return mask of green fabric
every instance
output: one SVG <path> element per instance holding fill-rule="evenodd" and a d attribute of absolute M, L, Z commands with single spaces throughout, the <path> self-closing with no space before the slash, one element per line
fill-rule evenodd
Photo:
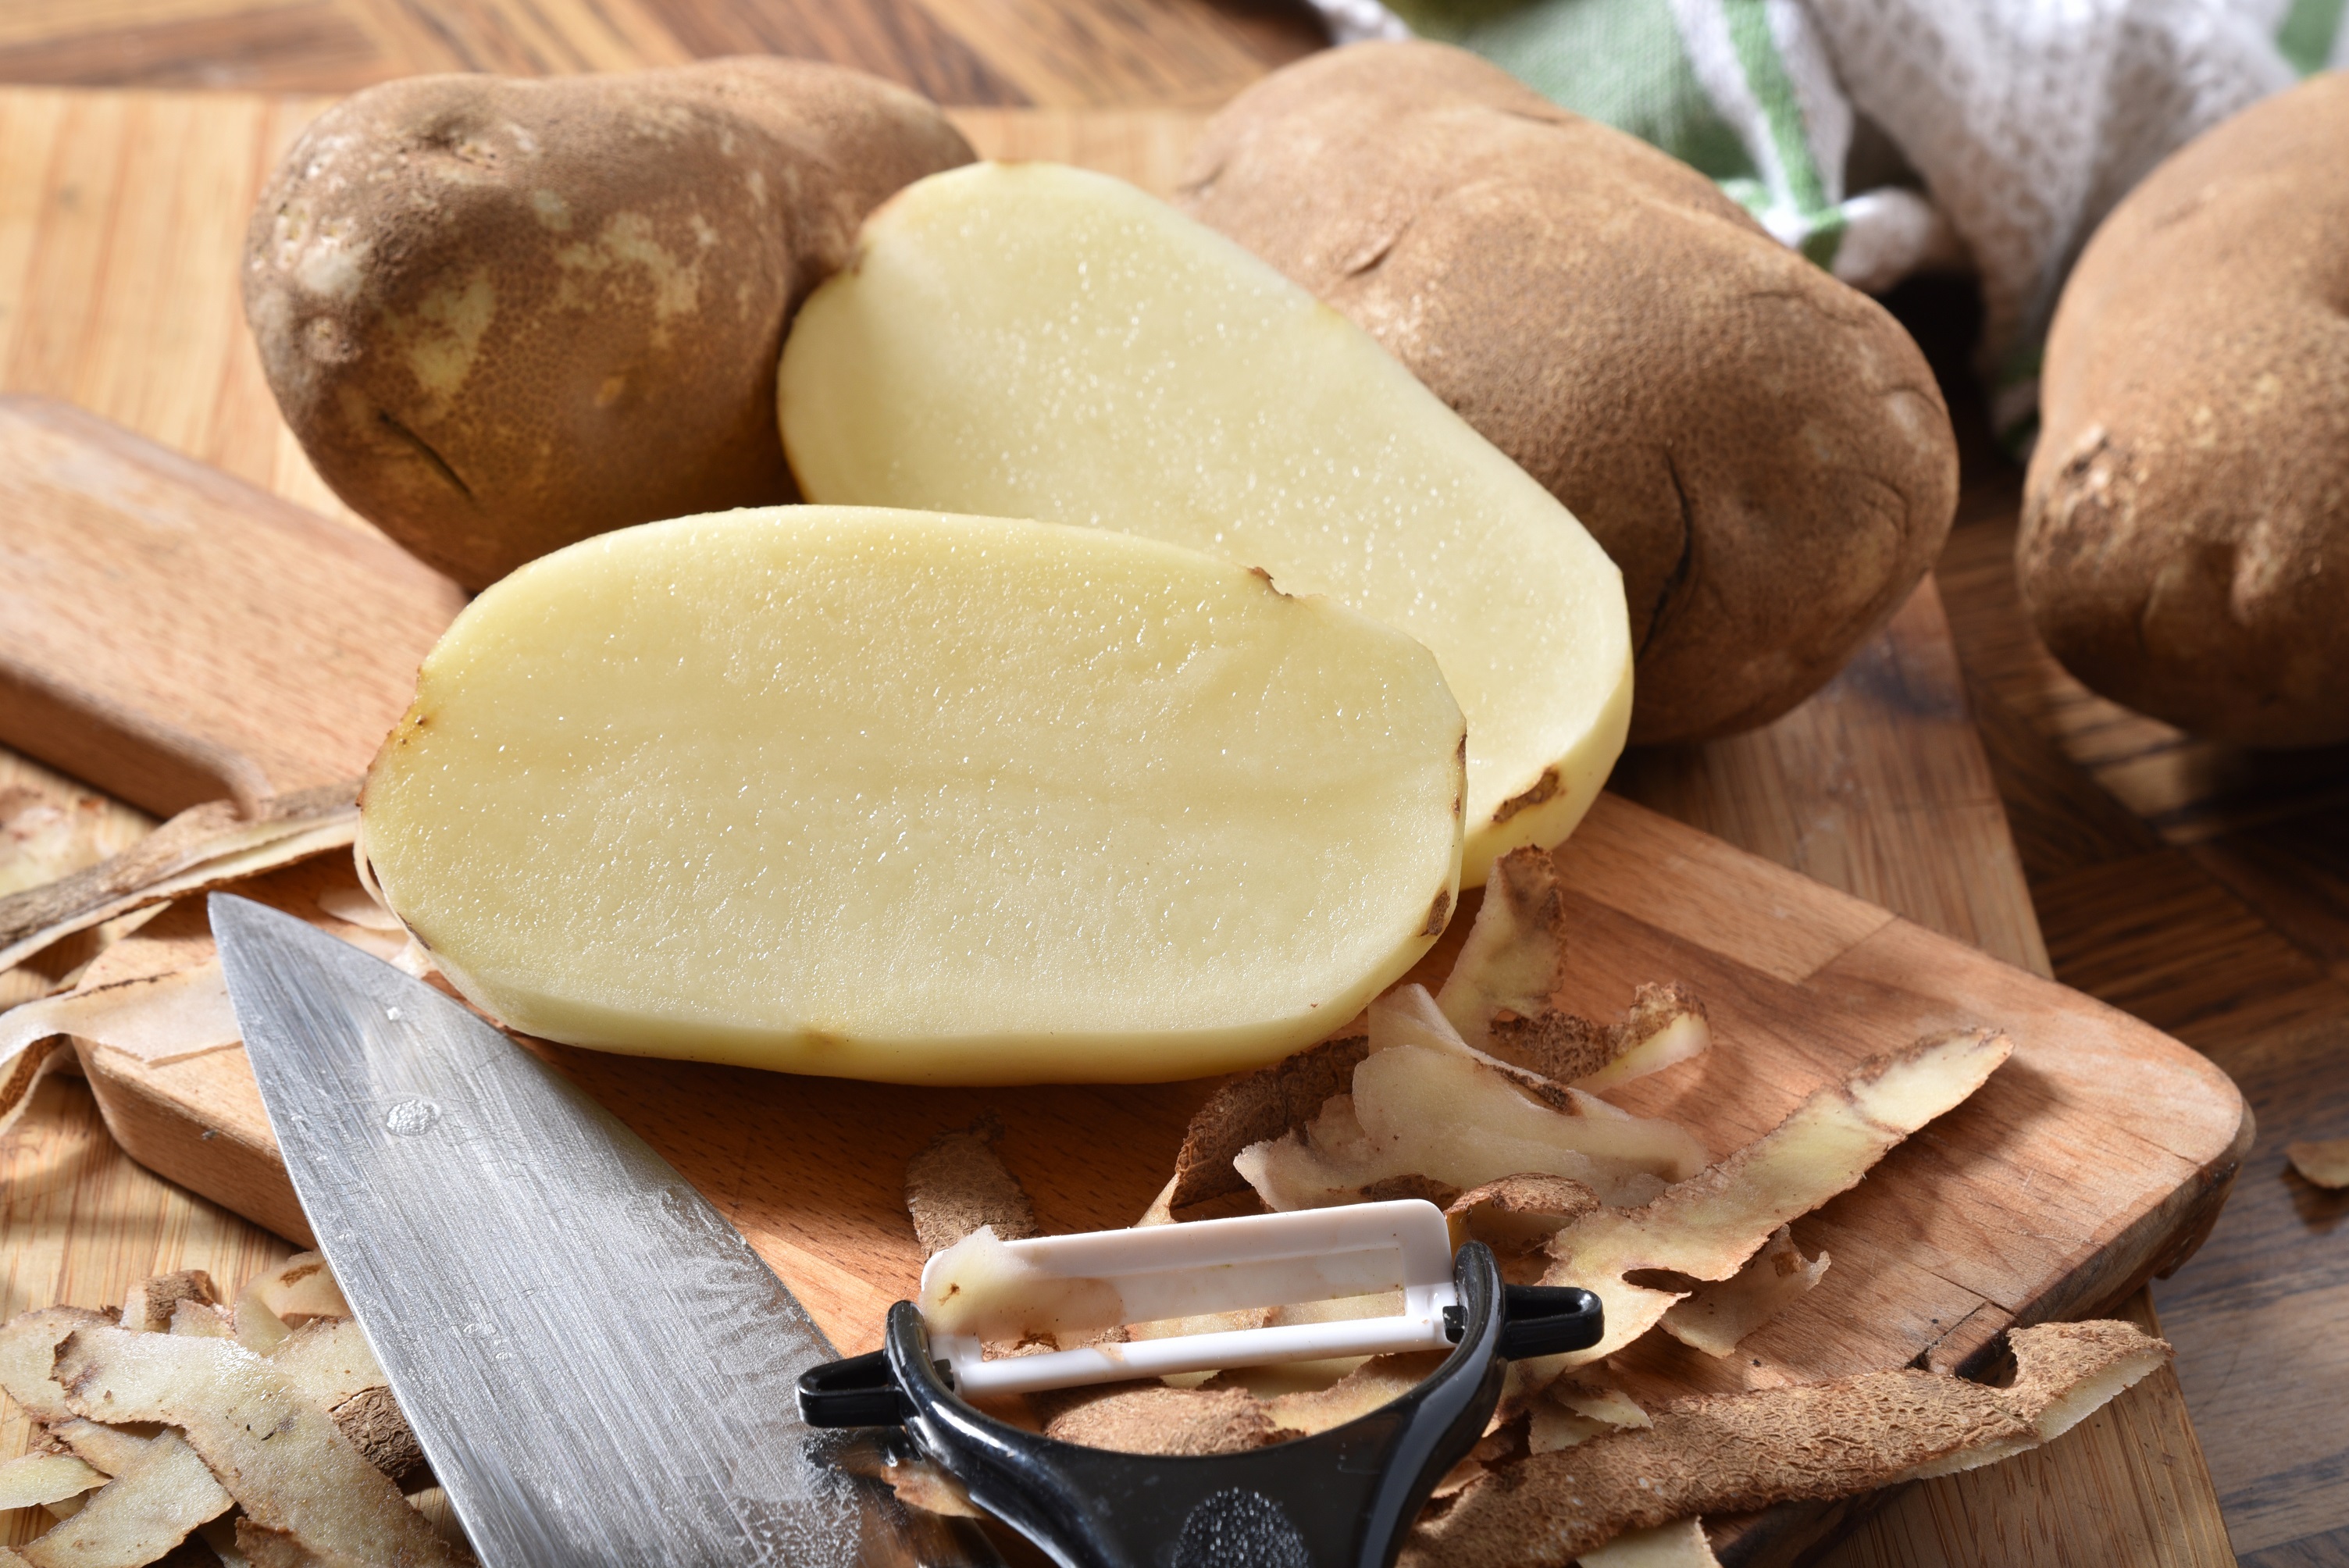
<path fill-rule="evenodd" d="M 1748 89 L 1762 110 L 1764 131 L 1788 185 L 1784 191 L 1769 189 L 1751 150 L 1706 95 L 1689 63 L 1669 0 L 1388 0 L 1389 6 L 1416 35 L 1463 46 L 1492 61 L 1563 107 L 1624 130 L 1682 160 L 1721 183 L 1725 191 L 1783 234 L 1791 221 L 1800 223 L 1798 249 L 1817 265 L 1831 269 L 1847 223 L 1843 212 L 1826 201 L 1826 185 L 1811 151 L 1798 100 L 1769 27 L 1764 0 L 1718 0 Z"/>
<path fill-rule="evenodd" d="M 1634 134 L 1720 181 L 1758 173 L 1738 136 L 1716 113 L 1688 64 L 1666 0 L 1392 0 L 1389 6 L 1419 36 L 1463 46 L 1495 62 L 1562 107 Z"/>
<path fill-rule="evenodd" d="M 1819 266 L 1830 270 L 1844 228 L 1843 215 L 1832 209 L 1807 140 L 1799 103 L 1770 29 L 1764 0 L 1723 0 L 1723 12 L 1748 87 L 1761 108 L 1770 139 L 1787 181 L 1787 195 L 1810 227 L 1800 245 L 1803 253 Z"/>
<path fill-rule="evenodd" d="M 1798 249 L 1803 255 L 1823 270 L 1832 273 L 1847 222 L 1847 215 L 1839 209 L 1829 209 L 1814 216 L 1810 229 L 1801 241 Z"/>
<path fill-rule="evenodd" d="M 2327 67 L 2343 22 L 2345 0 L 2294 0 L 2275 37 L 2279 50 L 2303 77 Z"/>
<path fill-rule="evenodd" d="M 1788 181 L 1789 191 L 1799 211 L 1816 212 L 1826 205 L 1824 190 L 1805 137 L 1799 105 L 1769 28 L 1764 0 L 1722 0 L 1722 9 L 1748 87 L 1761 107 L 1773 145 Z"/>
<path fill-rule="evenodd" d="M 1769 0 L 1385 0 L 1415 34 L 1461 46 L 1491 60 L 1557 103 L 1640 137 L 1711 176 L 1728 195 L 1822 269 L 1832 272 L 1852 216 L 1827 195 L 1843 171 L 1820 169 L 1795 83 L 1770 25 Z M 2349 0 L 2288 0 L 2273 39 L 2279 55 L 2303 77 L 2329 68 L 2349 26 Z M 1998 365 L 1991 391 L 2005 442 L 2026 451 L 2036 432 L 2035 396 L 2040 345 L 2036 340 L 2015 344 Z M 1689 60 L 1676 15 L 1686 15 L 1708 69 L 1742 77 L 1742 90 L 1720 81 L 1730 119 L 1708 97 Z M 1775 190 L 1763 170 L 1775 162 L 1783 179 Z M 1729 59 L 1713 60 L 1725 31 Z"/>

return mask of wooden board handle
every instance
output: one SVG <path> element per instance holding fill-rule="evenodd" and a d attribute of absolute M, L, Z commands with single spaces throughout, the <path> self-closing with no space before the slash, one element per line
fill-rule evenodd
<path fill-rule="evenodd" d="M 251 810 L 272 796 L 359 773 L 411 696 L 417 664 L 464 601 L 456 586 L 378 537 L 310 512 L 70 406 L 37 397 L 0 397 L 0 742 L 160 815 L 226 795 Z"/>

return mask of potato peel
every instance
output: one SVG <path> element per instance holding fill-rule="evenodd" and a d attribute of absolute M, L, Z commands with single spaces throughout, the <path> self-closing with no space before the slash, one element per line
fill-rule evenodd
<path fill-rule="evenodd" d="M 112 1326 L 114 1320 L 109 1315 L 78 1307 L 60 1305 L 27 1311 L 0 1326 L 0 1385 L 31 1418 L 51 1424 L 74 1420 L 80 1413 L 69 1408 L 67 1393 L 54 1379 L 53 1371 L 57 1348 L 79 1328 L 95 1326 Z"/>
<path fill-rule="evenodd" d="M 138 911 L 350 846 L 357 827 L 357 779 L 273 798 L 248 818 L 235 801 L 211 801 L 183 811 L 119 854 L 48 883 L 0 899 L 0 971 L 13 966 L 67 936 Z"/>
<path fill-rule="evenodd" d="M 0 1065 L 42 1041 L 62 1035 L 83 1038 L 128 1053 L 150 1065 L 162 1065 L 235 1046 L 241 1037 L 221 965 L 215 961 L 181 969 L 96 985 L 30 1001 L 0 1015 Z"/>
<path fill-rule="evenodd" d="M 1503 1074 L 1525 1092 L 1561 1109 L 1576 1105 L 1566 1086 L 1586 1090 L 1642 1076 L 1699 1053 L 1709 1046 L 1710 1031 L 1701 1006 L 1682 985 L 1641 986 L 1623 1021 L 1605 1026 L 1555 1008 L 1548 1003 L 1565 959 L 1564 902 L 1550 856 L 1543 851 L 1520 848 L 1497 861 L 1471 931 L 1441 990 L 1431 998 L 1420 987 L 1401 986 L 1371 1004 L 1368 1034 L 1345 1034 L 1222 1086 L 1191 1119 L 1177 1161 L 1168 1212 L 1247 1189 L 1233 1162 L 1247 1148 L 1301 1133 L 1331 1100 L 1350 1091 L 1354 1071 L 1370 1053 L 1404 1043 L 1460 1051 Z"/>
<path fill-rule="evenodd" d="M 1708 1049 L 1711 1033 L 1702 1007 L 1679 985 L 1640 986 L 1624 1020 L 1608 1026 L 1553 1006 L 1550 998 L 1562 981 L 1566 950 L 1564 901 L 1548 852 L 1521 848 L 1497 861 L 1473 927 L 1434 1002 L 1465 1045 L 1560 1083 L 1593 1089 L 1645 1076 Z"/>
<path fill-rule="evenodd" d="M 75 1060 L 62 1038 L 53 1037 L 28 1045 L 10 1060 L 0 1052 L 0 1139 L 7 1136 L 30 1106 L 34 1093 L 51 1071 Z"/>
<path fill-rule="evenodd" d="M 1632 1117 L 1601 1099 L 1496 1060 L 1465 1045 L 1422 987 L 1405 985 L 1371 1006 L 1368 1052 L 1353 1070 L 1350 1093 L 1331 1098 L 1302 1130 L 1243 1150 L 1234 1162 L 1268 1207 L 1283 1211 L 1361 1201 L 1367 1187 L 1406 1176 L 1426 1177 L 1455 1190 L 1472 1189 L 1513 1174 L 1547 1174 L 1578 1181 L 1612 1202 L 1636 1202 L 1701 1169 L 1707 1155 L 1694 1138 L 1672 1122 Z"/>
<path fill-rule="evenodd" d="M 1653 1424 L 1646 1411 L 1627 1394 L 1617 1388 L 1573 1380 L 1562 1380 L 1547 1392 L 1552 1400 L 1570 1411 L 1611 1428 L 1646 1428 Z"/>
<path fill-rule="evenodd" d="M 51 1470 L 78 1465 L 103 1484 L 44 1502 L 64 1522 L 0 1562 L 30 1563 L 33 1568 L 129 1568 L 162 1559 L 193 1529 L 229 1563 L 303 1564 L 386 1560 L 312 1550 L 300 1534 L 225 1516 L 235 1501 L 205 1458 L 168 1429 L 158 1438 L 88 1417 L 53 1375 L 60 1355 L 82 1328 L 100 1332 L 116 1345 L 196 1345 L 198 1354 L 255 1365 L 254 1379 L 313 1412 L 299 1422 L 246 1433 L 247 1448 L 258 1440 L 267 1463 L 244 1476 L 247 1483 L 300 1494 L 308 1511 L 347 1516 L 366 1511 L 367 1500 L 336 1492 L 338 1481 L 359 1478 L 378 1495 L 386 1483 L 344 1462 L 313 1467 L 318 1424 L 330 1425 L 374 1468 L 396 1480 L 428 1480 L 422 1456 L 354 1319 L 317 1310 L 347 1306 L 315 1254 L 304 1254 L 262 1274 L 243 1294 L 248 1326 L 266 1318 L 276 1353 L 259 1364 L 232 1340 L 232 1314 L 216 1305 L 212 1281 L 200 1270 L 152 1275 L 132 1286 L 121 1314 L 60 1306 L 26 1313 L 0 1326 L 0 1385 L 42 1424 L 49 1451 L 34 1456 Z M 145 1421 L 118 1399 L 102 1412 L 112 1421 Z M 264 1399 L 259 1419 L 285 1414 Z M 168 1424 L 193 1428 L 195 1419 L 181 1413 Z M 220 1368 L 207 1361 L 193 1369 L 208 1377 Z M 290 1331 L 271 1303 L 297 1321 Z M 0 1477 L 32 1472 L 1 1466 Z"/>
<path fill-rule="evenodd" d="M 249 1568 L 330 1568 L 326 1560 L 305 1550 L 290 1532 L 263 1528 L 248 1516 L 235 1519 L 233 1537 L 236 1551 L 241 1553 Z"/>
<path fill-rule="evenodd" d="M 950 1249 L 984 1225 L 1004 1242 L 1031 1237 L 1040 1233 L 1030 1197 L 994 1150 L 1004 1133 L 1000 1119 L 991 1116 L 968 1129 L 942 1133 L 908 1162 L 905 1186 L 905 1203 L 914 1227 L 926 1254 Z"/>
<path fill-rule="evenodd" d="M 1699 1520 L 1692 1519 L 1626 1533 L 1580 1554 L 1579 1568 L 1721 1568 Z"/>
<path fill-rule="evenodd" d="M 137 1283 L 129 1293 L 119 1322 L 124 1328 L 148 1332 L 168 1332 L 172 1329 L 178 1310 L 183 1303 L 210 1306 L 218 1305 L 219 1297 L 210 1275 L 203 1270 L 184 1270 L 150 1276 Z"/>
<path fill-rule="evenodd" d="M 2301 1176 L 2314 1185 L 2330 1190 L 2349 1189 L 2349 1138 L 2298 1141 L 2288 1144 L 2285 1150 L 2289 1161 Z"/>
<path fill-rule="evenodd" d="M 235 1339 L 248 1350 L 267 1356 L 284 1343 L 300 1321 L 312 1317 L 349 1317 L 352 1312 L 319 1253 L 307 1252 L 295 1254 L 277 1269 L 259 1275 L 247 1283 L 231 1311 Z"/>
<path fill-rule="evenodd" d="M 1510 851 L 1494 863 L 1475 920 L 1446 980 L 1433 999 L 1464 1042 L 1476 1048 L 1489 1049 L 1487 1031 L 1496 1010 L 1528 1016 L 1547 1009 L 1565 959 L 1563 898 L 1557 884 L 1554 862 L 1547 851 L 1528 847 Z"/>
<path fill-rule="evenodd" d="M 1637 1209 L 1596 1211 L 1558 1232 L 1546 1246 L 1552 1262 L 1541 1278 L 1544 1284 L 1582 1286 L 1602 1298 L 1608 1327 L 1604 1337 L 1589 1349 L 1524 1365 L 1528 1382 L 1537 1384 L 1549 1371 L 1600 1360 L 1651 1328 L 1684 1294 L 1632 1284 L 1626 1276 L 1639 1270 L 1670 1271 L 1701 1281 L 1728 1281 L 1778 1228 L 1855 1185 L 1888 1152 L 1915 1130 L 1967 1099 L 2012 1054 L 2012 1041 L 2001 1031 L 1979 1029 L 1928 1038 L 1902 1052 L 1865 1062 L 1843 1082 L 1816 1091 L 1772 1131 Z"/>
<path fill-rule="evenodd" d="M 1561 1378 L 1527 1404 L 1529 1451 L 1538 1453 L 1570 1447 L 1613 1429 L 1648 1427 L 1653 1423 L 1644 1409 L 1620 1390 Z"/>
<path fill-rule="evenodd" d="M 1093 1397 L 1051 1402 L 1061 1407 L 1046 1420 L 1045 1434 L 1060 1440 L 1123 1452 L 1170 1456 L 1194 1456 L 1242 1451 L 1278 1440 L 1267 1404 L 1240 1388 L 1193 1389 L 1145 1385 L 1119 1387 Z"/>
<path fill-rule="evenodd" d="M 53 1451 L 61 1447 L 109 1476 L 120 1474 L 146 1451 L 147 1437 L 78 1418 L 42 1423 L 45 1439 Z"/>
<path fill-rule="evenodd" d="M 1829 1254 L 1823 1251 L 1814 1259 L 1806 1259 L 1793 1240 L 1790 1227 L 1782 1225 L 1764 1246 L 1730 1280 L 1709 1284 L 1676 1303 L 1664 1315 L 1658 1326 L 1684 1344 L 1715 1357 L 1730 1357 L 1744 1338 L 1816 1286 L 1830 1264 Z"/>
<path fill-rule="evenodd" d="M 1265 1402 L 1271 1426 L 1283 1437 L 1315 1435 L 1364 1416 L 1406 1394 L 1435 1371 L 1445 1358 L 1445 1352 L 1434 1351 L 1373 1357 L 1327 1388 L 1279 1395 Z"/>
<path fill-rule="evenodd" d="M 2037 1445 L 2167 1361 L 2170 1347 L 2125 1322 L 2100 1322 L 2019 1328 L 2009 1336 L 2019 1371 L 2013 1387 L 2002 1389 L 1913 1369 L 1870 1373 L 1830 1382 L 1692 1398 L 1655 1411 L 1651 1428 L 1619 1430 L 1494 1471 L 1471 1485 L 1440 1515 L 1420 1522 L 1401 1560 L 1413 1568 L 1558 1568 L 1628 1531 L 1649 1530 L 1710 1513 L 1745 1511 L 1788 1501 L 1828 1499 L 1870 1491 L 1945 1467 L 1971 1453 L 1994 1459 Z"/>
<path fill-rule="evenodd" d="M 1538 1248 L 1565 1225 L 1601 1207 L 1599 1196 L 1585 1185 L 1564 1177 L 1519 1172 L 1459 1194 L 1445 1209 L 1455 1249 L 1468 1240 L 1481 1241 L 1505 1260 Z"/>
<path fill-rule="evenodd" d="M 1685 986 L 1672 984 L 1640 985 L 1626 1016 L 1615 1025 L 1604 1026 L 1552 1007 L 1526 1016 L 1513 1013 L 1493 1018 L 1486 1048 L 1502 1059 L 1530 1068 L 1552 1079 L 1594 1092 L 1645 1077 L 1704 1053 L 1711 1046 L 1710 1024 L 1702 1006 Z"/>
<path fill-rule="evenodd" d="M 1273 1141 L 1305 1126 L 1332 1097 L 1349 1092 L 1353 1071 L 1371 1049 L 1365 1036 L 1350 1035 L 1327 1041 L 1225 1084 L 1193 1117 L 1178 1155 L 1174 1187 L 1166 1198 L 1169 1210 L 1248 1190 L 1248 1182 L 1234 1167 L 1234 1158 L 1251 1144 Z"/>
<path fill-rule="evenodd" d="M 387 1385 L 366 1387 L 330 1407 L 328 1413 L 336 1428 L 371 1466 L 404 1490 L 431 1480 L 431 1470 L 416 1437 Z"/>
<path fill-rule="evenodd" d="M 233 1502 L 198 1454 L 175 1433 L 168 1429 L 142 1444 L 142 1450 L 106 1485 L 88 1494 L 84 1508 L 22 1549 L 23 1557 L 36 1568 L 139 1568 L 165 1555 L 197 1526 L 227 1511 Z"/>
<path fill-rule="evenodd" d="M 74 1414 L 112 1422 L 159 1421 L 177 1428 L 258 1528 L 285 1532 L 316 1555 L 402 1568 L 459 1563 L 469 1560 L 449 1548 L 321 1409 L 308 1403 L 263 1358 L 227 1340 L 128 1331 L 112 1326 L 84 1325 L 57 1349 L 54 1376 Z"/>
<path fill-rule="evenodd" d="M 962 1485 L 944 1470 L 926 1460 L 911 1457 L 894 1457 L 876 1472 L 905 1506 L 948 1518 L 985 1519 L 987 1515 L 970 1499 Z"/>
<path fill-rule="evenodd" d="M 316 1317 L 304 1323 L 269 1353 L 267 1359 L 295 1392 L 311 1403 L 330 1410 L 365 1391 L 388 1387 L 388 1380 L 377 1361 L 355 1317 Z"/>
<path fill-rule="evenodd" d="M 168 1332 L 196 1336 L 233 1338 L 233 1315 L 229 1309 L 222 1305 L 189 1300 L 181 1302 L 174 1307 Z"/>
<path fill-rule="evenodd" d="M 108 1482 L 109 1474 L 77 1455 L 34 1452 L 0 1465 L 0 1511 L 41 1506 L 102 1487 Z"/>
<path fill-rule="evenodd" d="M 1711 1049 L 1713 1034 L 1703 1006 L 1684 985 L 1641 985 L 1619 1023 L 1602 1025 L 1550 1005 L 1550 996 L 1563 981 L 1566 960 L 1565 902 L 1550 856 L 1539 850 L 1513 850 L 1497 862 L 1475 923 L 1433 1002 L 1467 1048 L 1536 1075 L 1543 1081 L 1592 1091 L 1645 1077 Z M 1391 1003 L 1403 995 L 1407 986 L 1381 1000 Z M 1374 1026 L 1370 1048 L 1381 1048 Z"/>

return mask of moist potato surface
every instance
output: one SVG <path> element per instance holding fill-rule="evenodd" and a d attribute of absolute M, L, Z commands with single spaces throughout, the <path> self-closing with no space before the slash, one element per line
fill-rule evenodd
<path fill-rule="evenodd" d="M 1457 886 L 1464 738 L 1461 713 L 1423 647 L 1329 601 L 1290 598 L 1245 569 L 1121 532 L 980 518 L 802 507 L 745 511 L 618 531 L 541 559 L 476 599 L 425 662 L 415 704 L 374 763 L 362 803 L 365 851 L 388 902 L 465 994 L 515 1026 L 567 1043 L 839 1076 L 945 1083 L 1164 1080 L 1261 1064 L 1338 1028 L 1430 946 L 1448 919 Z"/>
<path fill-rule="evenodd" d="M 1521 843 L 1554 844 L 1581 819 L 1619 751 L 1631 696 L 1629 636 L 1619 573 L 1576 520 L 1358 329 L 1239 248 L 1121 181 L 1058 165 L 975 164 L 909 186 L 867 222 L 855 261 L 812 296 L 786 344 L 780 414 L 794 471 L 811 500 L 1024 516 L 1134 531 L 1267 571 L 1282 590 L 1328 595 L 1419 639 L 1432 650 L 1469 720 L 1466 882 L 1481 883 L 1493 859 Z"/>
<path fill-rule="evenodd" d="M 1940 549 L 1955 508 L 1958 458 L 1945 407 L 1920 351 L 1885 310 L 1775 240 L 1701 174 L 1632 138 L 1559 108 L 1494 66 L 1446 46 L 1416 43 L 1360 45 L 1308 57 L 1246 90 L 1212 121 L 1184 177 L 1181 203 L 1363 326 L 1445 402 L 1560 499 L 1622 569 L 1638 665 L 1633 742 L 1686 740 L 1752 727 L 1777 717 L 1822 685 L 1910 593 Z"/>

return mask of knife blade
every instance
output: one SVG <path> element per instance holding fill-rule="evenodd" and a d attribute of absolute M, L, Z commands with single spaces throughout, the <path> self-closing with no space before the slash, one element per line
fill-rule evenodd
<path fill-rule="evenodd" d="M 456 1001 L 300 919 L 242 898 L 212 894 L 210 918 L 247 1052 L 290 1177 L 319 1245 L 485 1568 L 718 1564 L 996 1563 L 994 1553 L 968 1524 L 911 1515 L 883 1485 L 848 1474 L 837 1444 L 799 1418 L 795 1379 L 834 1351 L 771 1270 L 667 1161 L 580 1088 Z"/>

